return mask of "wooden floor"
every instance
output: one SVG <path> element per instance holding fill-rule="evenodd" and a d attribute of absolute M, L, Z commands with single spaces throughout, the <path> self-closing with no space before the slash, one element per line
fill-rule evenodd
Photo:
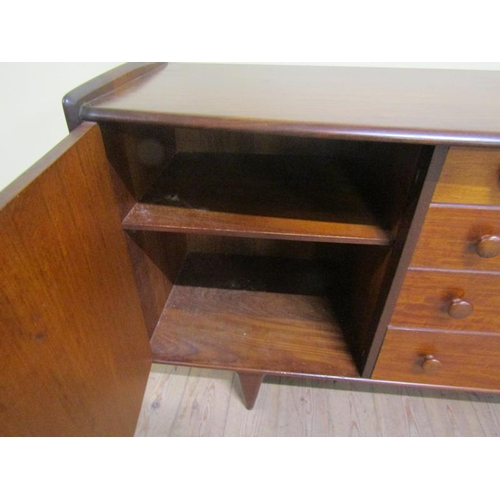
<path fill-rule="evenodd" d="M 238 378 L 231 372 L 195 369 L 158 365 L 153 365 L 136 431 L 137 437 L 152 436 L 158 437 L 177 436 L 309 436 L 313 437 L 336 436 L 438 436 L 491 437 L 500 435 L 500 395 L 425 390 L 410 388 L 378 388 L 355 385 L 351 383 L 268 377 L 262 386 L 255 408 L 251 411 L 246 410 L 241 401 Z"/>

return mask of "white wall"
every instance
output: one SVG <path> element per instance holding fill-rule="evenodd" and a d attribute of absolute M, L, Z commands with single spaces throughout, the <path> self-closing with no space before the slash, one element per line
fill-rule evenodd
<path fill-rule="evenodd" d="M 70 90 L 119 64 L 120 63 L 0 63 L 0 108 L 3 114 L 0 124 L 0 191 L 65 137 L 68 132 L 62 108 L 62 98 Z"/>
<path fill-rule="evenodd" d="M 0 105 L 3 115 L 0 125 L 1 148 L 0 153 L 1 164 L 0 169 L 0 190 L 5 187 L 67 135 L 67 130 L 61 104 L 62 98 L 67 92 L 88 80 L 118 65 L 119 63 L 0 63 Z M 416 67 L 500 70 L 500 63 L 375 63 L 298 63 L 303 64 L 397 67 Z"/>

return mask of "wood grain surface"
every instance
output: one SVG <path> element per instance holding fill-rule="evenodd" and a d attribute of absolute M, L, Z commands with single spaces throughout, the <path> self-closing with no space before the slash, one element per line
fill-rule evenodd
<path fill-rule="evenodd" d="M 317 262 L 249 257 L 190 255 L 173 289 L 151 342 L 155 362 L 225 369 L 247 372 L 330 375 L 342 377 L 356 377 L 358 374 L 333 309 L 334 294 L 341 298 L 342 290 L 328 290 L 336 278 Z"/>
<path fill-rule="evenodd" d="M 483 208 L 432 204 L 428 212 L 411 263 L 411 267 L 500 272 L 500 256 L 488 258 L 481 257 L 478 251 L 478 244 L 483 236 L 500 236 L 500 207 L 483 207 Z"/>
<path fill-rule="evenodd" d="M 491 335 L 450 332 L 444 332 L 413 330 L 389 328 L 382 350 L 374 371 L 373 378 L 380 380 L 390 380 L 423 384 L 500 390 L 500 367 L 498 363 L 498 357 L 500 353 L 500 335 Z M 424 357 L 431 355 L 441 362 L 441 369 L 436 373 L 426 373 L 422 368 Z"/>
<path fill-rule="evenodd" d="M 376 321 L 375 327 L 365 329 L 368 333 L 372 328 L 376 331 L 369 340 L 373 339 L 369 345 L 365 340 L 366 362 L 361 375 L 365 378 L 370 378 L 381 346 L 384 339 L 387 327 L 390 323 L 392 315 L 403 286 L 406 274 L 426 216 L 432 196 L 448 151 L 446 145 L 433 148 L 431 157 L 428 158 L 429 151 L 424 147 L 418 163 L 421 163 L 418 176 L 416 177 L 412 187 L 413 192 L 409 197 L 408 203 L 401 214 L 398 235 L 392 248 L 392 254 L 383 278 L 380 282 L 383 286 L 378 287 L 380 291 L 378 300 L 380 313 L 373 316 L 372 321 Z M 377 290 L 372 287 L 372 295 Z M 422 175 L 426 169 L 426 175 Z"/>
<path fill-rule="evenodd" d="M 98 125 L 84 124 L 3 193 L 0 220 L 2 247 L 0 254 L 1 293 L 0 338 L 0 435 L 27 436 L 124 436 L 133 435 L 150 367 L 150 350 L 130 262 L 110 179 L 108 166 Z"/>
<path fill-rule="evenodd" d="M 181 234 L 138 231 L 129 231 L 126 237 L 129 253 L 131 259 L 144 317 L 150 339 L 160 318 L 163 309 L 175 282 L 177 275 L 186 255 L 186 236 Z"/>
<path fill-rule="evenodd" d="M 128 84 L 133 81 L 166 65 L 166 63 L 152 63 L 136 62 L 123 64 L 103 74 L 98 76 L 74 89 L 66 94 L 63 99 L 63 107 L 69 131 L 73 130 L 79 126 L 83 120 L 80 113 L 82 105 L 86 102 Z"/>
<path fill-rule="evenodd" d="M 317 212 L 320 207 L 325 208 L 325 192 L 330 188 L 328 205 L 339 208 L 341 200 L 346 201 L 346 189 L 360 196 L 377 218 L 382 227 L 394 230 L 397 226 L 417 174 L 417 170 L 424 170 L 427 166 L 421 161 L 423 157 L 431 158 L 433 148 L 412 144 L 385 142 L 338 140 L 321 138 L 290 136 L 279 134 L 252 133 L 213 129 L 187 128 L 175 128 L 175 139 L 178 153 L 189 153 L 251 155 L 263 157 L 271 155 L 286 158 L 295 158 L 290 165 L 274 165 L 283 170 L 283 183 L 301 177 L 304 184 L 302 188 L 296 185 L 278 186 L 283 191 L 287 188 L 290 196 L 300 190 L 303 196 L 294 198 L 303 208 L 306 203 Z M 322 200 L 313 201 L 310 195 L 312 184 L 322 195 Z M 334 181 L 335 175 L 340 176 L 339 180 L 348 176 L 347 184 L 343 186 Z M 281 198 L 290 212 L 290 200 Z M 339 201 L 331 198 L 333 193 L 340 196 Z M 324 171 L 324 164 L 328 164 L 328 170 Z M 366 207 L 361 207 L 364 213 Z M 338 195 L 336 188 L 340 188 Z M 263 195 L 258 193 L 259 198 Z"/>
<path fill-rule="evenodd" d="M 500 288 L 500 274 L 458 272 L 410 270 L 407 274 L 390 324 L 394 326 L 479 332 L 500 332 L 500 296 L 497 292 Z M 470 316 L 460 319 L 453 319 L 448 313 L 451 302 L 455 298 L 462 299 L 473 305 L 473 311 Z"/>
<path fill-rule="evenodd" d="M 269 155 L 179 154 L 169 165 L 160 179 L 131 211 L 124 220 L 124 228 L 246 236 L 278 237 L 289 239 L 307 239 L 366 244 L 389 244 L 390 236 L 379 226 L 375 217 L 344 171 L 329 159 L 309 157 L 288 157 Z"/>
<path fill-rule="evenodd" d="M 433 198 L 433 202 L 440 203 L 474 204 L 483 205 L 500 205 L 500 149 L 495 149 L 452 147 L 448 154 L 442 174 Z"/>
<path fill-rule="evenodd" d="M 182 207 L 211 211 L 304 220 L 353 223 L 366 223 L 366 219 L 373 220 L 369 213 L 366 203 L 350 179 L 346 169 L 338 159 L 318 156 L 265 155 L 201 154 L 176 154 L 159 179 L 141 200 L 143 203 Z"/>
<path fill-rule="evenodd" d="M 497 118 L 500 113 L 500 75 L 493 71 L 477 71 L 323 67 L 198 64 L 169 63 L 163 70 L 84 105 L 81 109 L 83 119 L 102 121 L 134 121 L 183 126 L 283 133 L 302 135 L 402 141 L 435 144 L 500 144 L 500 126 Z"/>
<path fill-rule="evenodd" d="M 172 131 L 164 128 L 137 126 L 133 124 L 100 124 L 104 141 L 117 202 L 122 219 L 145 193 L 161 173 L 175 152 L 175 141 Z M 184 235 L 141 231 L 143 232 L 129 232 L 126 238 L 145 319 L 150 337 L 158 321 L 185 253 L 186 239 Z"/>
<path fill-rule="evenodd" d="M 235 214 L 166 206 L 138 203 L 130 212 L 123 222 L 123 227 L 128 230 L 161 231 L 178 233 L 261 238 L 307 241 L 323 241 L 348 244 L 383 245 L 389 245 L 391 241 L 391 236 L 379 227 L 373 219 L 373 224 L 351 224 L 331 222 L 321 222 Z"/>
<path fill-rule="evenodd" d="M 112 168 L 112 176 L 121 214 L 123 218 L 138 201 L 143 197 L 158 178 L 176 152 L 176 148 L 174 132 L 170 128 L 118 123 L 105 123 L 100 125 L 108 159 Z"/>

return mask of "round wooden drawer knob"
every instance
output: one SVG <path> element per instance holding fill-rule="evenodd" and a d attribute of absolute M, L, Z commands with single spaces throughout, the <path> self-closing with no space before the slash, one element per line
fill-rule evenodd
<path fill-rule="evenodd" d="M 423 361 L 421 366 L 423 371 L 427 374 L 433 374 L 439 372 L 442 368 L 442 363 L 432 355 L 430 355 L 425 357 Z"/>
<path fill-rule="evenodd" d="M 500 255 L 500 237 L 498 236 L 487 235 L 482 237 L 479 241 L 476 246 L 476 250 L 478 255 L 483 258 L 492 258 Z"/>
<path fill-rule="evenodd" d="M 472 305 L 468 302 L 458 298 L 452 301 L 448 309 L 448 313 L 451 318 L 458 319 L 462 319 L 466 318 L 471 315 L 474 309 Z"/>

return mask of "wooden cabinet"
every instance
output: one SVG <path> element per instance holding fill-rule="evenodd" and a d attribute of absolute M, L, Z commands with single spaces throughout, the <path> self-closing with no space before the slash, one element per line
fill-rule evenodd
<path fill-rule="evenodd" d="M 466 73 L 452 81 L 461 88 L 462 108 L 455 107 L 446 88 L 452 76 L 445 71 L 164 64 L 160 65 L 126 65 L 74 91 L 64 99 L 71 134 L 66 141 L 1 194 L 3 245 L 2 257 L 2 356 L 4 369 L 0 377 L 0 433 L 8 435 L 132 435 L 151 362 L 232 370 L 239 374 L 246 406 L 251 409 L 265 375 L 334 378 L 500 389 L 493 361 L 500 327 L 496 318 L 499 278 L 496 249 L 499 224 L 493 179 L 497 167 L 500 128 L 468 110 L 467 96 L 484 95 L 484 110 L 492 114 L 499 75 Z M 455 200 L 473 184 L 478 199 Z M 457 110 L 445 120 L 437 109 Z M 472 180 L 476 162 L 481 173 L 475 185 Z M 461 341 L 469 356 L 460 356 Z"/>

